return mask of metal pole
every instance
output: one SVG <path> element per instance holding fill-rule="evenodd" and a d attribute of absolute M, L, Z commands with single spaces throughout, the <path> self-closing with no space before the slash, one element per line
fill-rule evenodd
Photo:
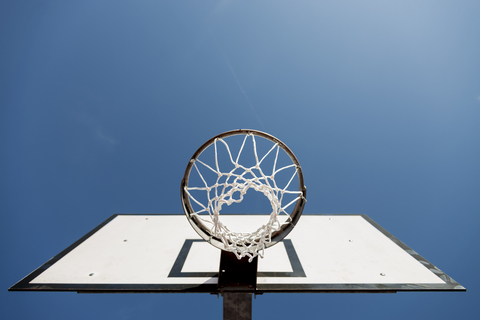
<path fill-rule="evenodd" d="M 258 257 L 255 257 L 252 262 L 248 262 L 248 256 L 239 260 L 234 253 L 221 250 L 221 254 L 218 280 L 217 287 L 223 298 L 223 320 L 252 320 L 252 294 L 256 291 L 258 261 Z"/>
<path fill-rule="evenodd" d="M 223 320 L 252 320 L 252 294 L 247 292 L 223 292 Z"/>

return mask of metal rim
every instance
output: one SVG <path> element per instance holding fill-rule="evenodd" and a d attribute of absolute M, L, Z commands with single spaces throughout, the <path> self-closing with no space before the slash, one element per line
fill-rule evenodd
<path fill-rule="evenodd" d="M 193 214 L 196 211 L 192 208 L 188 194 L 185 191 L 185 187 L 187 187 L 191 170 L 194 162 L 208 147 L 214 143 L 216 139 L 237 135 L 245 135 L 252 134 L 269 140 L 277 144 L 285 151 L 297 168 L 297 173 L 299 184 L 299 190 L 303 195 L 298 199 L 294 208 L 290 214 L 290 221 L 282 225 L 280 229 L 272 234 L 271 242 L 265 246 L 268 248 L 281 241 L 294 228 L 302 213 L 306 200 L 306 189 L 302 172 L 301 167 L 294 153 L 289 149 L 287 145 L 272 135 L 257 130 L 249 129 L 238 129 L 236 130 L 228 131 L 220 134 L 210 139 L 201 146 L 194 154 L 189 161 L 181 183 L 181 200 L 184 211 L 189 222 L 197 233 L 206 241 L 219 249 L 223 249 L 224 245 L 220 239 L 214 236 L 206 226 L 199 220 L 197 216 Z"/>

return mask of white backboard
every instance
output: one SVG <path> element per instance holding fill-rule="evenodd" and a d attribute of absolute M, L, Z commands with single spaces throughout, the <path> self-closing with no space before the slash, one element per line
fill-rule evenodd
<path fill-rule="evenodd" d="M 16 284 L 10 290 L 70 291 L 85 292 L 202 292 L 217 293 L 217 277 L 220 260 L 220 250 L 201 240 L 192 228 L 184 215 L 115 215 Z M 259 259 L 256 292 L 385 292 L 408 291 L 466 291 L 463 287 L 390 234 L 365 215 L 303 215 L 295 228 L 283 241 L 265 251 L 265 258 Z M 230 226 L 245 228 L 243 215 L 225 215 L 221 221 Z M 268 217 L 264 215 L 249 216 L 249 223 L 262 224 Z"/>

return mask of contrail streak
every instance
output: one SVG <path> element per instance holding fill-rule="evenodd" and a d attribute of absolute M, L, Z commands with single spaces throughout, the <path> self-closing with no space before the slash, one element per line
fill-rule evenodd
<path fill-rule="evenodd" d="M 241 92 L 245 98 L 249 106 L 251 107 L 252 111 L 263 130 L 265 130 L 265 127 L 263 123 L 257 113 L 255 108 L 248 97 L 239 80 L 238 79 L 234 70 L 226 56 L 223 54 L 224 59 L 225 59 L 228 66 Z"/>

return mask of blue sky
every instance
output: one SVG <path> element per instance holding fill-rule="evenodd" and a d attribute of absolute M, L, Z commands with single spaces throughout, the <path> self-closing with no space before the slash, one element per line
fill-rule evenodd
<path fill-rule="evenodd" d="M 480 224 L 480 45 L 479 1 L 95 1 L 1 1 L 0 6 L 0 157 L 1 263 L 1 312 L 6 319 L 96 319 L 221 318 L 221 299 L 207 295 L 79 295 L 71 293 L 6 292 L 9 287 L 115 213 L 182 213 L 179 185 L 189 158 L 203 142 L 224 131 L 249 127 L 276 135 L 294 151 L 302 166 L 309 197 L 304 213 L 364 213 L 467 288 L 467 293 L 445 293 L 349 294 L 266 294 L 254 300 L 254 317 L 289 318 L 293 316 L 351 319 L 477 318 L 480 281 L 476 267 L 480 261 L 478 231 Z"/>

